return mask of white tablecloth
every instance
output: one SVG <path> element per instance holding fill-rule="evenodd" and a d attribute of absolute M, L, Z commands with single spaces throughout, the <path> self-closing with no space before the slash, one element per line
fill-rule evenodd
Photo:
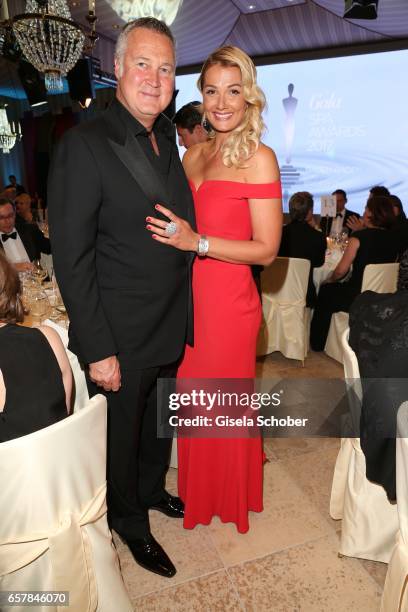
<path fill-rule="evenodd" d="M 327 249 L 326 252 L 324 265 L 320 267 L 313 270 L 313 279 L 317 293 L 321 285 L 330 275 L 335 268 L 342 257 L 343 253 L 340 249 Z"/>

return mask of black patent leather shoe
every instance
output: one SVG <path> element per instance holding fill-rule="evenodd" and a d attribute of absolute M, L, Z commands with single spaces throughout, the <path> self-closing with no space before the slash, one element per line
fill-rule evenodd
<path fill-rule="evenodd" d="M 166 493 L 166 496 L 159 502 L 150 506 L 150 509 L 159 511 L 170 517 L 175 518 L 184 518 L 184 505 L 183 501 L 179 498 Z"/>
<path fill-rule="evenodd" d="M 151 534 L 143 538 L 142 538 L 125 541 L 132 554 L 136 562 L 145 569 L 165 577 L 172 578 L 176 573 L 176 569 L 167 554 Z"/>

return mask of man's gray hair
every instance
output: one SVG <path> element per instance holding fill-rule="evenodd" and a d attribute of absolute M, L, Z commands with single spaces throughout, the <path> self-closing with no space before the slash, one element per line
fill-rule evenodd
<path fill-rule="evenodd" d="M 289 211 L 290 217 L 292 221 L 305 221 L 306 218 L 309 211 L 313 209 L 313 196 L 308 192 L 297 192 L 290 197 L 289 204 Z"/>
<path fill-rule="evenodd" d="M 119 68 L 120 77 L 123 69 L 123 58 L 126 51 L 128 37 L 131 32 L 136 29 L 141 28 L 147 29 L 166 36 L 172 42 L 173 48 L 175 45 L 175 39 L 170 29 L 166 23 L 153 17 L 142 17 L 134 20 L 128 23 L 122 30 L 118 38 L 116 43 L 114 56 Z"/>

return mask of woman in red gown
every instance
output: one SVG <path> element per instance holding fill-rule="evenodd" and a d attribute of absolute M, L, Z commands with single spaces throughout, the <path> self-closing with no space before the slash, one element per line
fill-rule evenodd
<path fill-rule="evenodd" d="M 255 378 L 256 341 L 261 319 L 261 305 L 251 271 L 251 264 L 269 265 L 276 256 L 280 241 L 282 221 L 279 170 L 274 152 L 260 142 L 263 125 L 261 114 L 265 103 L 264 95 L 256 83 L 256 69 L 250 58 L 239 48 L 222 46 L 205 61 L 198 83 L 202 94 L 205 117 L 212 127 L 208 141 L 191 147 L 184 156 L 183 163 L 194 197 L 198 233 L 193 231 L 189 224 L 160 205 L 156 208 L 171 221 L 170 235 L 166 222 L 150 218 L 148 227 L 155 239 L 180 249 L 198 252 L 193 269 L 194 327 L 194 347 L 187 346 L 177 378 Z M 242 438 L 212 438 L 178 437 L 179 469 L 179 494 L 185 505 L 184 527 L 192 528 L 198 523 L 209 524 L 213 516 L 219 516 L 223 522 L 235 522 L 240 533 L 248 531 L 248 510 L 262 512 L 262 441 L 259 436 Z"/>

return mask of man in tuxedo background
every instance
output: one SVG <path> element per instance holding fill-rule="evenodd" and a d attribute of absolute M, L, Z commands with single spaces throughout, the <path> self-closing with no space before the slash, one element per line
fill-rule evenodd
<path fill-rule="evenodd" d="M 324 235 L 328 235 L 332 236 L 338 234 L 340 234 L 344 231 L 350 234 L 352 230 L 348 226 L 347 224 L 350 217 L 356 218 L 360 218 L 359 214 L 345 208 L 347 201 L 347 195 L 345 191 L 341 189 L 337 189 L 332 193 L 336 198 L 336 218 L 328 217 L 322 217 L 320 221 L 320 227 Z"/>
<path fill-rule="evenodd" d="M 199 110 L 200 104 L 198 101 L 192 101 L 179 109 L 173 119 L 173 122 L 176 126 L 179 144 L 187 149 L 196 144 L 204 142 L 208 139 L 208 133 L 202 124 L 202 115 Z"/>
<path fill-rule="evenodd" d="M 27 271 L 32 269 L 31 262 L 41 257 L 41 253 L 50 254 L 50 242 L 42 233 L 36 225 L 31 225 L 24 222 L 24 220 L 16 218 L 16 211 L 15 206 L 12 201 L 6 198 L 0 198 L 0 247 L 4 252 L 9 262 L 13 264 L 18 271 Z"/>
<path fill-rule="evenodd" d="M 153 18 L 142 18 L 129 23 L 118 38 L 115 54 L 115 72 L 118 83 L 115 102 L 100 117 L 69 130 L 60 141 L 50 172 L 48 198 L 50 231 L 56 275 L 70 319 L 70 347 L 88 367 L 88 386 L 91 396 L 104 390 L 108 400 L 108 516 L 111 527 L 122 536 L 139 565 L 168 578 L 176 573 L 174 565 L 150 532 L 148 510 L 152 508 L 174 517 L 182 517 L 185 511 L 181 500 L 168 494 L 164 488 L 172 440 L 157 438 L 156 389 L 158 377 L 174 377 L 186 342 L 192 343 L 191 264 L 195 254 L 172 249 L 154 240 L 146 229 L 146 215 L 157 215 L 154 205 L 159 202 L 195 226 L 192 197 L 174 142 L 169 136 L 169 121 L 162 113 L 172 99 L 175 75 L 174 41 L 168 26 Z"/>
<path fill-rule="evenodd" d="M 313 271 L 315 267 L 320 267 L 325 263 L 326 239 L 322 232 L 315 228 L 313 216 L 313 196 L 308 192 L 297 192 L 291 196 L 289 203 L 289 212 L 291 220 L 288 224 L 283 226 L 281 243 L 278 256 L 283 257 L 289 257 L 305 259 L 309 260 L 311 265 L 309 274 L 308 285 L 306 300 L 306 306 L 310 308 L 314 308 L 316 301 L 316 290 L 313 280 Z"/>

